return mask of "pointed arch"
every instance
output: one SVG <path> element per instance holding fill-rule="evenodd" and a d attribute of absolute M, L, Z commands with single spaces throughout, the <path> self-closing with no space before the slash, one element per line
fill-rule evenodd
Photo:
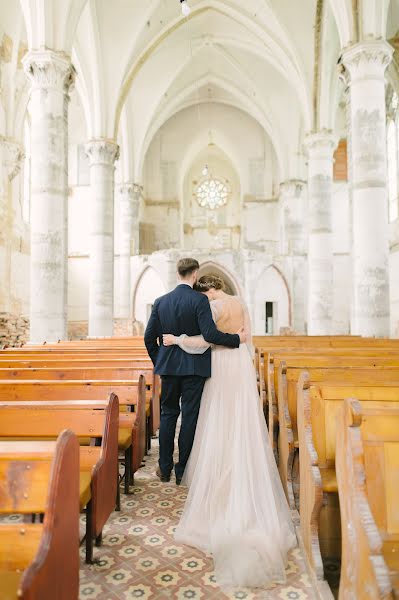
<path fill-rule="evenodd" d="M 218 276 L 222 278 L 226 286 L 226 291 L 232 295 L 243 296 L 243 291 L 241 286 L 237 278 L 230 270 L 220 263 L 212 260 L 208 260 L 200 264 L 199 277 L 204 275 L 213 274 Z"/>
<path fill-rule="evenodd" d="M 281 327 L 292 327 L 292 306 L 291 295 L 287 279 L 279 267 L 272 263 L 265 267 L 258 278 L 254 291 L 254 296 L 258 304 L 255 308 L 255 317 L 253 325 L 254 333 L 260 335 L 264 335 L 266 328 L 266 309 L 264 305 L 267 302 L 272 302 L 276 310 L 276 314 L 272 315 L 277 324 L 274 324 L 274 332 L 278 332 Z"/>
<path fill-rule="evenodd" d="M 133 320 L 140 323 L 145 327 L 148 321 L 149 316 L 149 310 L 156 298 L 166 293 L 165 285 L 160 275 L 154 267 L 148 264 L 141 273 L 135 285 L 133 293 L 133 300 L 132 304 Z"/>

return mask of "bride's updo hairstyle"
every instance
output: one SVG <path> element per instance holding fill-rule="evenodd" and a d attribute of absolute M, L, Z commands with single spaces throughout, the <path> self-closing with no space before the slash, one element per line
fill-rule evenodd
<path fill-rule="evenodd" d="M 211 289 L 220 290 L 224 291 L 225 287 L 223 280 L 219 277 L 214 275 L 205 275 L 200 277 L 198 281 L 194 284 L 194 289 L 199 292 L 206 292 Z"/>

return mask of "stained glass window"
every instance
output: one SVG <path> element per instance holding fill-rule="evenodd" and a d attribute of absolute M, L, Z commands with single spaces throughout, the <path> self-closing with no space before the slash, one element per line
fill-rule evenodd
<path fill-rule="evenodd" d="M 198 204 L 202 207 L 212 210 L 225 206 L 227 204 L 229 196 L 229 190 L 227 185 L 222 181 L 214 178 L 210 178 L 199 184 L 196 193 Z"/>

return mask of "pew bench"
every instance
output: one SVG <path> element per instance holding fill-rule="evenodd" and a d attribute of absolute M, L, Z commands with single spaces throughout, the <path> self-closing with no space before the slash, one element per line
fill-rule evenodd
<path fill-rule="evenodd" d="M 278 406 L 278 462 L 281 479 L 291 508 L 299 507 L 299 492 L 298 451 L 299 447 L 297 421 L 297 390 L 298 380 L 304 367 L 297 367 L 294 360 L 288 364 L 284 361 L 280 361 L 278 372 L 277 402 Z M 314 368 L 309 359 L 307 369 L 311 384 L 323 383 L 323 385 L 340 383 L 346 385 L 359 383 L 363 385 L 380 386 L 390 385 L 399 387 L 399 366 L 375 366 L 365 367 L 353 366 L 349 357 L 346 366 L 335 366 L 333 359 L 328 367 Z"/>
<path fill-rule="evenodd" d="M 50 405 L 46 402 L 35 401 L 31 402 L 7 401 L 0 402 L 0 439 L 47 440 L 56 437 L 63 429 L 70 429 L 80 438 L 88 438 L 91 443 L 101 439 L 101 446 L 80 446 L 79 491 L 79 502 L 81 511 L 86 508 L 86 562 L 91 563 L 93 559 L 93 537 L 99 545 L 103 527 L 116 506 L 118 482 L 118 399 L 113 393 L 107 402 L 95 402 L 94 406 L 87 401 L 76 405 L 73 401 L 67 402 L 57 402 L 58 406 Z"/>
<path fill-rule="evenodd" d="M 78 506 L 79 484 L 79 447 L 77 439 L 71 431 L 63 431 L 56 442 L 0 442 L 0 515 L 17 513 L 28 515 L 35 513 L 44 514 L 43 522 L 31 524 L 20 523 L 0 524 L 0 597 L 4 600 L 44 600 L 48 598 L 55 600 L 78 600 L 79 586 L 79 517 Z M 65 477 L 68 482 L 68 487 L 62 484 Z"/>
<path fill-rule="evenodd" d="M 125 381 L 130 380 L 134 381 L 139 379 L 140 375 L 144 375 L 146 383 L 146 423 L 147 449 L 151 448 L 151 438 L 155 436 L 159 428 L 160 422 L 160 378 L 154 372 L 152 364 L 138 365 L 137 369 L 135 365 L 129 366 L 111 365 L 100 367 L 85 364 L 73 366 L 66 363 L 62 368 L 44 365 L 40 366 L 26 367 L 22 365 L 11 368 L 5 368 L 0 365 L 0 380 L 49 380 L 97 380 L 114 381 L 118 380 Z"/>
<path fill-rule="evenodd" d="M 348 398 L 337 414 L 336 465 L 342 527 L 342 554 L 339 599 L 356 598 L 394 599 L 399 598 L 399 406 L 386 403 L 377 407 Z"/>
<path fill-rule="evenodd" d="M 91 400 L 106 399 L 111 392 L 118 396 L 120 409 L 126 411 L 135 408 L 135 413 L 130 416 L 133 428 L 130 435 L 125 428 L 121 428 L 119 434 L 119 449 L 125 454 L 125 493 L 129 493 L 129 487 L 134 474 L 140 467 L 144 458 L 147 443 L 146 426 L 146 393 L 144 376 L 140 376 L 139 381 L 103 380 L 70 380 L 66 381 L 58 380 L 0 380 L 0 400 L 13 401 L 40 400 Z"/>
<path fill-rule="evenodd" d="M 346 398 L 355 397 L 360 399 L 363 410 L 377 410 L 388 407 L 399 408 L 399 386 L 363 385 L 326 385 L 322 384 L 311 386 L 308 373 L 303 372 L 298 381 L 297 409 L 298 429 L 300 455 L 299 467 L 300 473 L 300 526 L 306 552 L 311 566 L 318 578 L 322 579 L 324 574 L 322 556 L 339 556 L 341 544 L 339 523 L 340 516 L 338 500 L 338 488 L 335 459 L 336 453 L 336 417 Z M 374 431 L 376 441 L 378 438 L 378 431 Z"/>
<path fill-rule="evenodd" d="M 269 436 L 275 455 L 278 462 L 279 424 L 279 408 L 278 404 L 279 370 L 281 362 L 285 362 L 289 366 L 301 367 L 305 369 L 309 367 L 320 368 L 333 366 L 338 367 L 356 366 L 361 367 L 382 367 L 395 366 L 399 368 L 399 352 L 389 353 L 387 356 L 382 348 L 377 356 L 373 349 L 367 349 L 365 356 L 364 349 L 360 355 L 355 349 L 340 349 L 316 348 L 311 352 L 301 348 L 296 350 L 288 349 L 281 349 L 264 354 L 264 378 L 266 390 Z"/>
<path fill-rule="evenodd" d="M 68 358 L 62 355 L 61 359 L 50 357 L 37 358 L 29 360 L 25 360 L 2 359 L 2 355 L 0 351 L 0 373 L 5 373 L 1 378 L 6 378 L 6 371 L 10 369 L 14 372 L 27 369 L 31 370 L 54 369 L 62 371 L 73 369 L 89 368 L 94 369 L 115 369 L 119 371 L 122 369 L 129 369 L 129 373 L 133 378 L 138 379 L 140 374 L 144 374 L 149 388 L 147 397 L 146 410 L 149 429 L 147 436 L 148 442 L 150 436 L 155 437 L 160 425 L 160 377 L 153 374 L 153 366 L 148 357 L 146 359 L 116 358 L 108 359 L 104 357 L 100 359 L 92 358 L 78 358 L 74 357 Z M 32 379 L 30 375 L 26 379 Z M 35 379 L 41 379 L 40 376 Z M 86 376 L 85 379 L 91 379 Z M 14 378 L 13 374 L 10 379 Z M 104 379 L 103 375 L 100 379 Z"/>

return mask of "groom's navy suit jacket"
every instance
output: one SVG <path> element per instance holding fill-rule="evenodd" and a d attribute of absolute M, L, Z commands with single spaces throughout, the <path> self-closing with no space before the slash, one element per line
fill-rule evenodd
<path fill-rule="evenodd" d="M 218 331 L 213 320 L 209 302 L 206 296 L 194 290 L 186 284 L 180 284 L 173 291 L 159 298 L 155 301 L 145 333 L 144 339 L 146 347 L 155 367 L 155 373 L 164 376 L 186 376 L 195 375 L 207 378 L 211 376 L 211 352 L 209 348 L 204 354 L 189 354 L 185 352 L 177 345 L 166 347 L 162 344 L 162 335 L 168 333 L 178 336 L 182 334 L 193 336 L 202 334 L 205 340 L 210 343 L 235 348 L 240 345 L 240 339 L 238 335 L 226 334 Z"/>

